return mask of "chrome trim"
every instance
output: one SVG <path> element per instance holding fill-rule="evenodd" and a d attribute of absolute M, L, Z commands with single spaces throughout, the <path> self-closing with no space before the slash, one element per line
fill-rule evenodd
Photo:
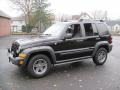
<path fill-rule="evenodd" d="M 95 48 L 93 47 L 87 47 L 89 48 L 84 48 L 80 49 L 82 48 L 76 49 L 68 50 L 56 51 L 55 50 L 55 55 L 57 53 L 61 53 L 74 52 L 79 52 L 85 50 L 93 50 Z"/>
<path fill-rule="evenodd" d="M 47 63 L 44 59 L 39 59 L 35 61 L 32 68 L 33 68 L 34 73 L 38 74 L 39 75 L 44 74 L 46 72 L 47 68 L 48 68 Z"/>
<path fill-rule="evenodd" d="M 97 36 L 87 36 L 76 38 L 66 39 L 67 41 L 76 40 L 85 40 L 91 38 L 99 38 L 99 35 L 95 35 Z"/>
<path fill-rule="evenodd" d="M 81 57 L 77 58 L 69 59 L 64 60 L 56 61 L 56 65 L 59 64 L 63 63 L 62 64 L 66 63 L 64 64 L 69 63 L 71 63 L 81 61 L 83 61 L 83 59 L 91 58 L 93 56 L 88 56 L 84 57 Z"/>
<path fill-rule="evenodd" d="M 92 51 L 94 49 L 87 49 L 83 50 L 79 50 L 70 52 L 66 52 L 60 53 L 61 55 L 72 54 L 85 52 Z"/>

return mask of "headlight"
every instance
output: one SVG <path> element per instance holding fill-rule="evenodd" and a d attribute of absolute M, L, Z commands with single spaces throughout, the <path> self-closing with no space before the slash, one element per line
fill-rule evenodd
<path fill-rule="evenodd" d="M 16 52 L 19 53 L 21 49 L 20 45 Z"/>
<path fill-rule="evenodd" d="M 27 56 L 28 55 L 24 53 L 20 53 L 19 56 L 21 59 L 25 59 Z"/>

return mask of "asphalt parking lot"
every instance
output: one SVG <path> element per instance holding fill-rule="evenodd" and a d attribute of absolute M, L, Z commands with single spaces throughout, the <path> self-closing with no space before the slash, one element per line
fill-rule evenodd
<path fill-rule="evenodd" d="M 6 37 L 1 37 L 0 40 L 0 90 L 120 90 L 120 37 L 117 36 L 113 37 L 113 45 L 114 45 L 113 49 L 111 53 L 109 53 L 107 61 L 103 66 L 96 66 L 92 61 L 92 59 L 87 60 L 77 63 L 64 65 L 60 66 L 56 66 L 51 72 L 48 76 L 44 77 L 45 78 L 34 79 L 30 77 L 19 69 L 18 67 L 8 62 L 7 51 L 7 47 L 9 47 L 12 41 L 18 38 L 28 37 L 26 36 L 10 36 Z"/>

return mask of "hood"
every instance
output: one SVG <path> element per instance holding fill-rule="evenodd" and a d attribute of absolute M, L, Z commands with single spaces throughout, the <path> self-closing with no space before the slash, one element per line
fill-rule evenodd
<path fill-rule="evenodd" d="M 18 39 L 14 42 L 17 42 L 20 46 L 22 48 L 27 48 L 37 46 L 45 44 L 43 43 L 46 42 L 44 43 L 48 42 L 48 43 L 52 41 L 57 40 L 57 38 L 56 37 L 48 36 L 43 36 L 41 37 L 34 37 L 26 38 Z"/>

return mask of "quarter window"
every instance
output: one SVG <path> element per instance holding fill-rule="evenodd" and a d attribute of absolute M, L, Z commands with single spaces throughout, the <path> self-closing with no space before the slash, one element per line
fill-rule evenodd
<path fill-rule="evenodd" d="M 100 35 L 109 35 L 109 31 L 107 26 L 105 24 L 101 23 L 99 23 L 98 26 L 98 30 Z"/>

